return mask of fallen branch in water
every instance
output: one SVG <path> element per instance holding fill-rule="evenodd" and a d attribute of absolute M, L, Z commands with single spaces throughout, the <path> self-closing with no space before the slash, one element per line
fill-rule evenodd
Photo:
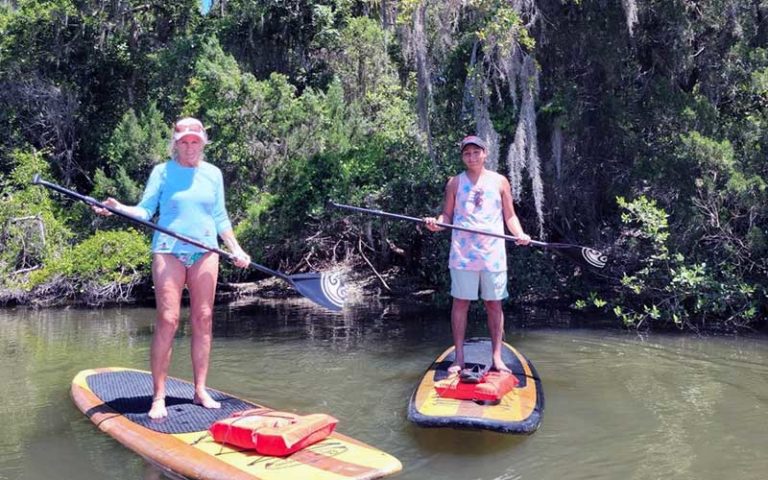
<path fill-rule="evenodd" d="M 364 259 L 374 273 L 379 279 L 388 292 L 392 290 L 388 285 L 384 279 L 376 270 L 372 263 L 368 259 L 363 252 L 362 245 L 362 239 L 358 237 L 358 250 L 363 259 Z"/>

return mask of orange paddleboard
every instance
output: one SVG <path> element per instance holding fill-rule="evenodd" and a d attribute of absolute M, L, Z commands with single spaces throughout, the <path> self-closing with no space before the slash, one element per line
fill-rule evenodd
<path fill-rule="evenodd" d="M 214 399 L 222 403 L 222 409 L 207 409 L 192 403 L 193 386 L 188 382 L 173 378 L 168 378 L 166 402 L 170 416 L 160 421 L 152 421 L 146 414 L 151 403 L 152 388 L 150 372 L 121 368 L 103 368 L 81 371 L 73 380 L 70 393 L 76 405 L 100 429 L 153 464 L 171 474 L 193 479 L 216 480 L 284 480 L 289 478 L 307 480 L 349 480 L 376 479 L 402 470 L 402 465 L 396 458 L 364 443 L 335 432 L 323 440 L 285 457 L 271 457 L 215 442 L 207 431 L 213 421 L 229 416 L 232 412 L 261 406 L 209 388 Z"/>

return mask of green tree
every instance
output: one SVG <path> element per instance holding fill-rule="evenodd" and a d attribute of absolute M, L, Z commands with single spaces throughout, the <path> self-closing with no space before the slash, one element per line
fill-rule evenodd
<path fill-rule="evenodd" d="M 144 113 L 137 116 L 133 109 L 129 109 L 115 128 L 104 150 L 107 170 L 112 174 L 108 176 L 104 169 L 97 167 L 94 177 L 94 187 L 92 195 L 96 198 L 116 197 L 127 203 L 137 203 L 140 199 L 142 189 L 141 185 L 146 181 L 153 166 L 169 158 L 170 131 L 155 104 L 151 102 Z"/>

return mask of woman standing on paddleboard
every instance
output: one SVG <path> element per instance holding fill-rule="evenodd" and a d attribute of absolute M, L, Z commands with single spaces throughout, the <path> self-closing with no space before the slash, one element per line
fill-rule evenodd
<path fill-rule="evenodd" d="M 217 235 L 221 237 L 227 248 L 234 256 L 236 265 L 245 269 L 250 263 L 250 258 L 242 249 L 235 238 L 225 206 L 223 179 L 220 169 L 204 161 L 203 151 L 209 139 L 201 122 L 194 118 L 183 118 L 174 124 L 171 142 L 171 161 L 155 166 L 148 180 L 141 202 L 135 206 L 127 206 L 110 197 L 103 204 L 129 215 L 149 221 L 159 209 L 158 225 L 182 234 L 211 247 L 218 247 Z M 173 341 L 179 322 L 182 295 L 185 285 L 189 292 L 192 335 L 192 358 L 195 392 L 193 401 L 207 408 L 220 408 L 220 404 L 214 400 L 206 390 L 206 381 L 211 347 L 213 306 L 218 274 L 219 255 L 160 232 L 155 232 L 152 244 L 152 272 L 155 291 L 157 314 L 151 350 L 151 367 L 153 382 L 153 401 L 148 415 L 154 419 L 166 417 L 165 386 L 171 357 Z M 108 210 L 94 207 L 96 213 L 107 216 L 111 214 Z"/>
<path fill-rule="evenodd" d="M 493 368 L 500 371 L 509 371 L 502 359 L 501 349 L 504 327 L 501 301 L 508 296 L 507 287 L 507 269 L 505 241 L 498 238 L 453 230 L 449 263 L 451 278 L 451 294 L 453 298 L 451 320 L 456 359 L 449 369 L 449 373 L 459 373 L 464 367 L 464 356 L 463 347 L 469 306 L 472 300 L 477 300 L 479 290 L 484 301 L 492 347 Z M 457 226 L 496 233 L 503 234 L 505 225 L 517 239 L 517 244 L 526 245 L 531 239 L 524 231 L 514 209 L 510 184 L 504 176 L 486 169 L 487 147 L 484 141 L 476 136 L 467 136 L 461 141 L 460 152 L 466 171 L 449 179 L 446 186 L 442 211 L 437 218 L 432 217 L 424 218 L 427 228 L 434 232 L 444 230 L 436 223 L 452 223 Z"/>

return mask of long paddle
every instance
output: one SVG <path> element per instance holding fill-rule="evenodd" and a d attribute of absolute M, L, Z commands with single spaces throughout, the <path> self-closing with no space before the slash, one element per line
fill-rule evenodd
<path fill-rule="evenodd" d="M 608 259 L 606 255 L 596 250 L 586 247 L 562 243 L 549 243 L 535 240 L 531 240 L 530 244 L 536 246 L 553 249 L 557 252 L 562 254 L 575 261 L 599 269 L 604 268 Z M 373 215 L 390 218 L 409 221 L 422 224 L 426 223 L 423 219 L 376 210 L 340 204 L 333 202 L 328 202 L 331 206 L 342 209 L 350 210 Z M 489 232 L 439 222 L 435 224 L 441 227 L 472 233 L 490 236 L 503 239 L 507 241 L 517 241 L 518 239 L 514 236 Z"/>
<path fill-rule="evenodd" d="M 290 275 L 270 269 L 254 262 L 250 262 L 251 267 L 270 275 L 275 276 L 289 283 L 296 291 L 319 305 L 334 311 L 340 311 L 344 305 L 346 298 L 346 290 L 339 274 L 309 273 Z M 108 206 L 91 197 L 85 196 L 61 186 L 42 180 L 39 175 L 35 175 L 31 183 L 43 186 L 83 202 L 89 205 L 105 209 L 116 215 L 146 227 L 163 233 L 208 251 L 216 253 L 234 264 L 235 256 L 230 253 L 215 247 L 211 247 L 191 238 L 160 226 L 129 215 L 114 208 Z"/>

